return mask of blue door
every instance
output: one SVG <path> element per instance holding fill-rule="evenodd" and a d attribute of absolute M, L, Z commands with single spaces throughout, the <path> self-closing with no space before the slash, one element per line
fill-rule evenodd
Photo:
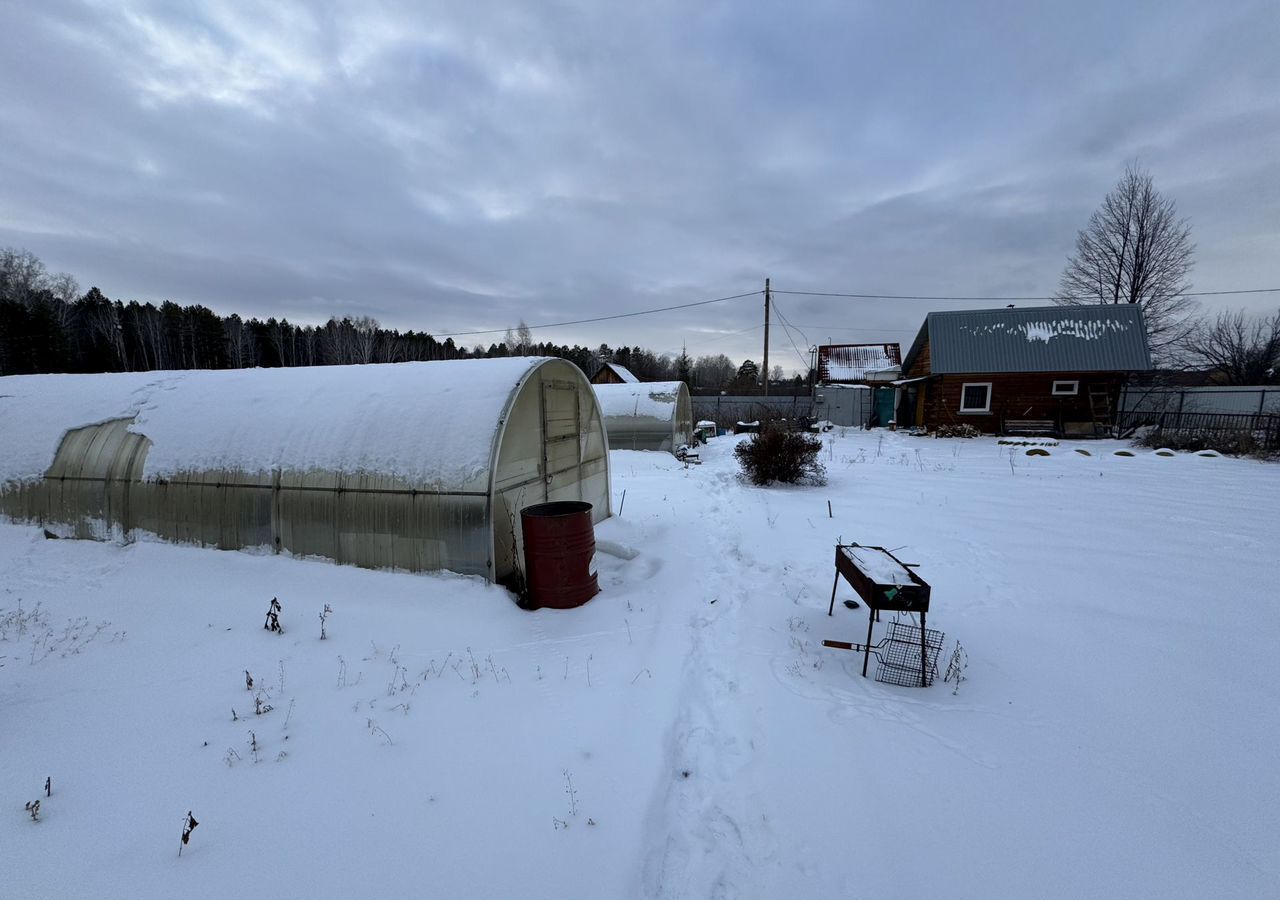
<path fill-rule="evenodd" d="M 896 390 L 891 387 L 880 387 L 875 390 L 876 424 L 885 427 L 894 419 L 894 402 Z"/>

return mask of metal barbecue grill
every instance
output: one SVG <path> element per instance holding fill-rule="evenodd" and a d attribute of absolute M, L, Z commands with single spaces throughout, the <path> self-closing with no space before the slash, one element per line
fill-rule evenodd
<path fill-rule="evenodd" d="M 836 592 L 843 576 L 868 606 L 868 630 L 865 644 L 824 639 L 823 646 L 862 652 L 864 656 L 862 675 L 866 677 L 870 654 L 875 653 L 878 662 L 875 681 L 902 686 L 929 686 L 937 676 L 937 663 L 944 639 L 943 632 L 926 628 L 926 616 L 930 604 L 931 588 L 914 570 L 915 564 L 904 563 L 885 548 L 855 544 L 836 545 L 835 562 L 836 573 L 828 615 L 833 615 Z M 919 624 L 899 618 L 889 623 L 885 636 L 878 644 L 871 643 L 874 625 L 882 610 L 919 614 Z"/>

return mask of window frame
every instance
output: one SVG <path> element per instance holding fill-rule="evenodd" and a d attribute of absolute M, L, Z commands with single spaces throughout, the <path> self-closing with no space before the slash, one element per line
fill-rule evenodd
<path fill-rule="evenodd" d="M 1053 380 L 1051 390 L 1051 396 L 1059 397 L 1074 396 L 1078 396 L 1079 392 L 1079 380 Z M 1059 387 L 1064 385 L 1069 386 L 1071 390 L 1060 390 Z"/>
<path fill-rule="evenodd" d="M 993 383 L 989 382 L 972 382 L 968 383 L 962 383 L 959 401 L 959 414 L 971 414 L 978 415 L 991 413 L 991 406 L 993 390 Z M 965 399 L 966 391 L 972 387 L 982 387 L 986 389 L 986 395 L 985 406 L 982 408 L 966 408 L 965 403 Z"/>

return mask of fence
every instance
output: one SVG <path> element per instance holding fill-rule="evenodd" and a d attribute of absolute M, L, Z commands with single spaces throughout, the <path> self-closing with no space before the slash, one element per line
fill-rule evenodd
<path fill-rule="evenodd" d="M 820 420 L 826 420 L 837 426 L 856 427 L 863 427 L 867 425 L 872 416 L 874 390 L 865 386 L 839 385 L 823 385 L 818 388 L 813 406 L 813 417 Z"/>
<path fill-rule="evenodd" d="M 802 417 L 813 419 L 812 400 L 810 396 L 744 396 L 719 395 L 715 396 L 695 396 L 691 398 L 693 413 L 695 421 L 707 420 L 714 421 L 720 427 L 731 428 L 737 421 L 747 422 L 758 421 L 762 423 L 778 419 L 797 420 Z"/>
<path fill-rule="evenodd" d="M 1243 387 L 1221 386 L 1191 387 L 1184 388 L 1129 385 L 1123 389 L 1118 408 L 1124 413 L 1149 412 L 1160 412 L 1222 414 L 1280 414 L 1280 387 L 1247 386 Z"/>
<path fill-rule="evenodd" d="M 1280 415 L 1268 414 L 1211 413 L 1170 410 L 1130 410 L 1119 412 L 1116 423 L 1120 434 L 1124 435 L 1139 427 L 1154 427 L 1157 435 L 1176 436 L 1184 440 L 1204 439 L 1207 444 L 1217 441 L 1225 447 L 1240 447 L 1246 438 L 1265 454 L 1280 450 Z"/>

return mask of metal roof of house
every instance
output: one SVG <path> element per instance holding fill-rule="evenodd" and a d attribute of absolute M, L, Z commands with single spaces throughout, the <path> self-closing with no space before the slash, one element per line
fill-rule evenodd
<path fill-rule="evenodd" d="M 927 340 L 930 347 L 930 374 L 1103 371 L 1144 371 L 1152 369 L 1141 308 L 1135 304 L 1060 306 L 929 312 L 902 366 L 907 373 Z"/>
<path fill-rule="evenodd" d="M 899 345 L 895 343 L 880 344 L 859 344 L 821 345 L 818 349 L 818 362 L 819 378 L 823 383 L 867 380 L 878 375 L 895 376 L 900 373 L 901 354 Z"/>

